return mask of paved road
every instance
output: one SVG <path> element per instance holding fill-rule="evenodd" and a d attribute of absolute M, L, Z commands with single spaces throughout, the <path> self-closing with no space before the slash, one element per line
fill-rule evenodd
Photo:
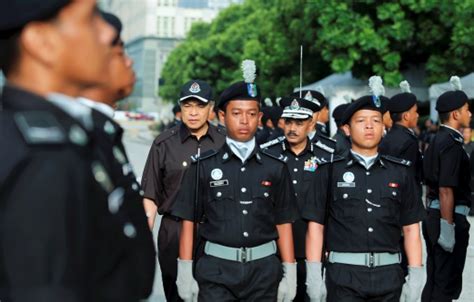
<path fill-rule="evenodd" d="M 126 128 L 131 130 L 125 132 L 125 145 L 129 157 L 137 176 L 141 177 L 148 152 L 152 142 L 150 139 L 151 135 L 147 132 L 146 127 L 133 125 L 126 125 Z M 463 289 L 460 299 L 455 300 L 461 302 L 474 302 L 474 235 L 471 235 L 468 251 L 464 274 Z M 155 284 L 153 294 L 148 300 L 148 302 L 159 302 L 166 301 L 164 295 L 162 287 L 161 275 L 158 263 L 157 264 L 158 269 L 155 279 Z M 162 217 L 158 217 L 154 231 L 154 237 L 156 241 L 157 230 Z M 469 221 L 474 229 L 474 218 L 469 216 Z M 470 232 L 473 234 L 474 230 Z"/>

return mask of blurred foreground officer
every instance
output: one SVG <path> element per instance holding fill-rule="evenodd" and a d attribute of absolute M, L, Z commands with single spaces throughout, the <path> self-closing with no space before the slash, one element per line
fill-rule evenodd
<path fill-rule="evenodd" d="M 427 201 L 428 215 L 423 225 L 423 233 L 427 248 L 427 281 L 423 293 L 422 301 L 450 301 L 459 297 L 462 289 L 462 275 L 464 267 L 469 239 L 469 231 L 470 225 L 466 218 L 471 204 L 470 199 L 470 169 L 468 156 L 463 149 L 463 137 L 459 130 L 463 127 L 469 127 L 471 117 L 467 96 L 461 89 L 459 77 L 452 77 L 451 82 L 456 90 L 443 93 L 437 100 L 436 109 L 438 111 L 441 123 L 440 129 L 426 151 L 423 163 L 425 182 L 428 187 Z"/>
<path fill-rule="evenodd" d="M 325 146 L 318 140 L 315 145 L 308 139 L 308 133 L 312 131 L 314 124 L 312 119 L 313 113 L 319 110 L 318 105 L 313 102 L 307 100 L 294 97 L 286 97 L 281 100 L 280 105 L 284 108 L 282 116 L 285 120 L 285 140 L 280 142 L 276 140 L 272 141 L 267 144 L 267 148 L 277 154 L 283 154 L 287 159 L 287 163 L 290 173 L 291 179 L 295 192 L 298 209 L 302 209 L 305 200 L 314 197 L 315 183 L 315 175 L 319 172 L 317 169 L 320 161 L 331 160 L 332 156 L 331 152 L 327 151 L 329 147 Z M 293 224 L 293 235 L 298 272 L 297 279 L 298 283 L 295 301 L 306 301 L 305 244 L 305 237 L 307 228 L 307 224 L 303 219 L 298 219 Z"/>
<path fill-rule="evenodd" d="M 98 272 L 98 278 L 109 279 L 100 289 L 104 301 L 136 301 L 147 298 L 152 293 L 155 267 L 155 253 L 152 236 L 147 221 L 143 207 L 141 194 L 139 194 L 140 188 L 127 157 L 122 141 L 123 129 L 113 120 L 114 108 L 118 101 L 129 95 L 132 91 L 135 80 L 131 59 L 124 53 L 123 42 L 120 37 L 122 25 L 119 19 L 114 15 L 107 13 L 102 13 L 103 18 L 114 27 L 117 33 L 111 44 L 111 57 L 108 70 L 109 80 L 106 84 L 84 90 L 79 101 L 92 109 L 95 142 L 101 150 L 101 158 L 110 174 L 112 182 L 119 185 L 123 190 L 122 204 L 117 214 L 122 215 L 124 220 L 129 220 L 135 228 L 136 235 L 126 240 L 121 240 L 107 234 L 100 240 L 108 249 L 100 249 L 104 252 L 103 257 L 97 257 L 98 261 L 96 268 L 102 267 L 102 271 Z M 109 260 L 104 262 L 103 258 Z"/>
<path fill-rule="evenodd" d="M 217 151 L 212 151 L 199 154 L 194 157 L 195 161 L 186 173 L 172 213 L 183 219 L 183 227 L 180 239 L 180 247 L 177 284 L 180 295 L 185 301 L 196 301 L 199 294 L 199 301 L 277 301 L 291 301 L 296 293 L 296 266 L 293 250 L 292 228 L 291 224 L 296 218 L 296 207 L 290 177 L 282 155 L 273 155 L 260 149 L 256 143 L 254 137 L 261 114 L 260 109 L 260 96 L 254 82 L 256 69 L 254 61 L 246 60 L 242 65 L 245 81 L 234 83 L 221 94 L 219 103 L 220 115 L 224 118 L 227 129 L 226 144 Z M 204 255 L 196 260 L 195 274 L 196 282 L 193 277 L 193 242 L 194 222 L 199 222 L 198 231 L 204 242 Z M 281 261 L 276 255 L 278 246 Z"/>
<path fill-rule="evenodd" d="M 406 161 L 377 153 L 377 149 L 383 133 L 383 122 L 381 104 L 377 94 L 362 97 L 347 108 L 342 122 L 352 139 L 352 147 L 347 157 L 336 159 L 333 165 L 321 163 L 317 185 L 317 198 L 307 198 L 302 216 L 309 220 L 306 245 L 307 263 L 307 280 L 308 294 L 313 301 L 324 301 L 323 297 L 325 290 L 321 275 L 321 260 L 323 253 L 323 239 L 329 254 L 327 261 L 326 281 L 328 301 L 399 301 L 402 293 L 401 301 L 415 302 L 420 297 L 423 284 L 424 269 L 422 265 L 422 254 L 419 221 L 423 218 L 424 210 L 415 193 L 415 182 L 407 166 Z M 403 272 L 400 266 L 400 251 L 399 242 L 402 229 L 405 235 L 405 246 L 410 267 L 407 282 L 404 286 Z"/>
<path fill-rule="evenodd" d="M 191 80 L 182 87 L 179 102 L 182 113 L 182 124 L 165 131 L 158 136 L 151 147 L 142 177 L 142 185 L 144 192 L 144 203 L 149 221 L 149 227 L 153 228 L 156 212 L 163 216 L 158 235 L 158 257 L 161 269 L 164 291 L 168 302 L 180 301 L 176 287 L 177 263 L 181 225 L 181 218 L 171 215 L 171 209 L 174 199 L 179 188 L 185 171 L 191 163 L 191 156 L 200 153 L 219 148 L 223 145 L 225 140 L 224 131 L 215 127 L 208 122 L 208 116 L 213 107 L 211 87 L 205 82 L 198 80 Z"/>
<path fill-rule="evenodd" d="M 115 221 L 106 234 L 116 238 L 133 237 L 135 229 L 133 225 L 124 226 L 120 217 L 108 209 L 109 201 L 115 201 L 116 188 L 103 164 L 97 156 L 98 148 L 93 144 L 92 121 L 90 109 L 78 103 L 75 98 L 83 88 L 106 83 L 111 43 L 115 32 L 101 17 L 93 0 L 54 0 L 48 1 L 30 0 L 0 2 L 0 67 L 8 79 L 0 100 L 0 157 L 2 161 L 0 168 L 0 255 L 0 301 L 32 301 L 51 302 L 104 301 L 99 289 L 111 279 L 97 281 L 96 258 L 102 255 L 104 246 L 100 241 L 106 227 L 101 223 Z"/>
<path fill-rule="evenodd" d="M 342 119 L 345 111 L 350 104 L 341 104 L 335 108 L 332 115 L 335 121 L 337 127 L 337 131 L 333 138 L 336 140 L 336 147 L 335 154 L 342 156 L 347 155 L 351 147 L 351 142 L 350 137 L 346 134 L 342 123 Z"/>

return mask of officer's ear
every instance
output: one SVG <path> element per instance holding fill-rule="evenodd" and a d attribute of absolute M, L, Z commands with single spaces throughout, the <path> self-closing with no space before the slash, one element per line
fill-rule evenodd
<path fill-rule="evenodd" d="M 225 120 L 225 111 L 223 110 L 219 110 L 218 113 L 219 121 L 223 124 Z"/>
<path fill-rule="evenodd" d="M 52 66 L 55 64 L 56 60 L 57 47 L 54 46 L 58 42 L 58 38 L 52 25 L 48 22 L 30 22 L 25 26 L 19 39 L 19 44 L 21 51 L 21 56 L 30 58 L 42 65 Z"/>
<path fill-rule="evenodd" d="M 346 136 L 350 136 L 350 125 L 348 124 L 344 124 L 342 127 L 343 130 L 346 135 Z"/>

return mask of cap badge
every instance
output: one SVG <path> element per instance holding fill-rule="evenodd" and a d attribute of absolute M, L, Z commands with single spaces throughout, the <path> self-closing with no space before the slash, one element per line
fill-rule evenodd
<path fill-rule="evenodd" d="M 348 183 L 352 183 L 354 181 L 355 177 L 353 173 L 351 172 L 346 172 L 343 174 L 343 178 L 344 182 Z"/>
<path fill-rule="evenodd" d="M 189 90 L 192 93 L 199 93 L 201 90 L 200 85 L 198 83 L 194 82 L 191 86 Z"/>
<path fill-rule="evenodd" d="M 382 107 L 381 106 L 381 101 L 379 97 L 374 95 L 372 97 L 373 104 L 378 108 Z"/>
<path fill-rule="evenodd" d="M 252 97 L 256 97 L 258 93 L 257 91 L 257 87 L 256 85 L 251 83 L 247 83 L 247 91 L 249 96 Z"/>
<path fill-rule="evenodd" d="M 313 97 L 310 91 L 309 91 L 305 94 L 304 99 L 305 99 L 309 101 L 313 101 Z"/>
<path fill-rule="evenodd" d="M 295 99 L 294 99 L 291 104 L 290 108 L 293 110 L 297 110 L 301 107 L 300 106 L 297 100 Z"/>
<path fill-rule="evenodd" d="M 216 168 L 211 171 L 211 176 L 213 180 L 218 180 L 222 179 L 223 175 L 223 173 L 221 169 Z"/>

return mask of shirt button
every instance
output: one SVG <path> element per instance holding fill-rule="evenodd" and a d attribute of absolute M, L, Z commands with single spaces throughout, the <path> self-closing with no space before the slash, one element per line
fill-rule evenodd
<path fill-rule="evenodd" d="M 250 236 L 249 235 L 248 232 L 243 232 L 243 236 L 246 237 Z"/>
<path fill-rule="evenodd" d="M 244 209 L 243 212 L 242 210 L 243 215 L 247 215 L 248 213 L 248 211 Z"/>
<path fill-rule="evenodd" d="M 144 196 L 144 191 L 142 190 L 139 191 L 140 196 L 144 197 L 142 196 Z"/>
<path fill-rule="evenodd" d="M 182 166 L 185 167 L 187 166 L 187 162 L 185 161 L 183 161 Z"/>
<path fill-rule="evenodd" d="M 397 194 L 395 191 L 393 192 L 392 193 L 393 196 L 397 196 Z"/>
<path fill-rule="evenodd" d="M 294 172 L 298 172 L 298 169 L 296 168 L 294 168 Z"/>
<path fill-rule="evenodd" d="M 372 232 L 375 230 L 371 227 L 369 227 L 368 230 L 368 232 Z"/>
<path fill-rule="evenodd" d="M 217 192 L 216 195 L 217 197 L 221 197 L 222 195 L 222 193 L 221 192 Z"/>
<path fill-rule="evenodd" d="M 269 193 L 267 192 L 265 192 L 264 195 L 265 197 L 269 197 Z"/>
<path fill-rule="evenodd" d="M 246 170 L 245 167 L 242 167 L 241 170 L 243 172 Z"/>
<path fill-rule="evenodd" d="M 347 199 L 348 198 L 348 194 L 346 193 L 344 193 L 343 196 L 344 199 Z"/>
<path fill-rule="evenodd" d="M 293 184 L 297 184 L 297 180 L 293 180 Z"/>
<path fill-rule="evenodd" d="M 297 192 L 296 194 L 295 192 L 295 196 L 298 196 Z"/>
<path fill-rule="evenodd" d="M 372 193 L 372 189 L 367 189 L 367 193 L 370 193 L 368 194 Z"/>
<path fill-rule="evenodd" d="M 300 160 L 296 157 L 295 160 L 296 161 Z"/>
<path fill-rule="evenodd" d="M 370 172 L 368 171 L 367 170 L 366 175 L 370 175 Z"/>
<path fill-rule="evenodd" d="M 244 187 L 242 187 L 241 190 L 242 193 L 244 193 L 248 190 Z"/>
<path fill-rule="evenodd" d="M 140 188 L 139 187 L 137 183 L 133 183 L 132 185 L 132 189 L 135 191 L 136 191 Z"/>
<path fill-rule="evenodd" d="M 372 212 L 372 208 L 368 208 L 367 210 L 368 212 Z"/>

